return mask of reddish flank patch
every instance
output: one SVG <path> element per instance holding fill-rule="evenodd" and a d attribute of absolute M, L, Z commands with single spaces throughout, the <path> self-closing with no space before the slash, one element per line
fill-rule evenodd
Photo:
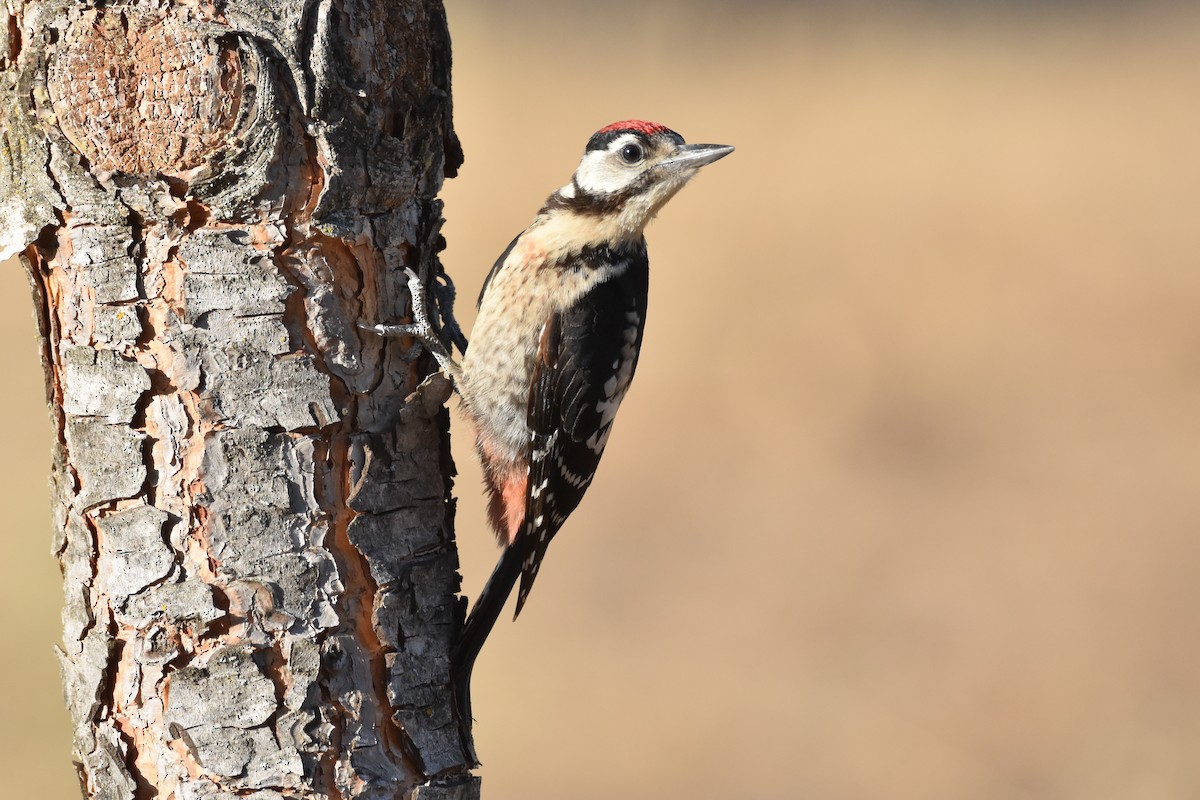
<path fill-rule="evenodd" d="M 641 120 L 628 120 L 612 123 L 596 132 L 602 134 L 617 131 L 629 131 L 641 133 L 648 136 L 665 133 L 672 133 L 671 129 L 657 123 Z"/>

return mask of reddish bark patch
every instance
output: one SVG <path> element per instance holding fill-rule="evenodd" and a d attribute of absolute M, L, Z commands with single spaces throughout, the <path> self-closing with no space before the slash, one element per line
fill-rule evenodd
<path fill-rule="evenodd" d="M 83 14 L 69 29 L 49 62 L 49 91 L 60 128 L 96 172 L 159 173 L 178 175 L 208 164 L 225 146 L 238 119 L 244 83 L 241 59 L 231 39 L 221 39 L 195 31 L 173 12 L 162 16 L 140 14 L 133 9 L 113 10 L 100 9 Z"/>

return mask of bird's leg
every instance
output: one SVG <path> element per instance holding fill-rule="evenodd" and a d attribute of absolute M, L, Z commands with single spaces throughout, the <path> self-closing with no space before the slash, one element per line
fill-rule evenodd
<path fill-rule="evenodd" d="M 460 365 L 454 361 L 450 353 L 439 339 L 430 322 L 426 305 L 425 287 L 419 276 L 411 269 L 406 269 L 411 300 L 413 322 L 408 324 L 380 324 L 370 325 L 360 322 L 358 327 L 381 336 L 410 336 L 414 338 L 432 354 L 443 371 L 447 373 L 457 389 L 462 372 Z"/>

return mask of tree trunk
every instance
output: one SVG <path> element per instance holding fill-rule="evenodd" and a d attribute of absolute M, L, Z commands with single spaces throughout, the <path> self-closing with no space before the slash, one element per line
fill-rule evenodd
<path fill-rule="evenodd" d="M 479 794 L 469 767 L 469 741 L 451 712 L 447 654 L 462 617 L 453 534 L 446 382 L 400 346 L 359 332 L 359 320 L 392 322 L 406 316 L 405 266 L 437 281 L 441 182 L 462 161 L 450 120 L 449 43 L 443 9 L 437 0 L 242 0 L 103 4 L 9 0 L 0 43 L 0 258 L 19 252 L 29 271 L 40 322 L 48 392 L 58 435 L 53 474 L 55 543 L 65 587 L 63 671 L 82 788 L 88 798 L 471 798 Z"/>

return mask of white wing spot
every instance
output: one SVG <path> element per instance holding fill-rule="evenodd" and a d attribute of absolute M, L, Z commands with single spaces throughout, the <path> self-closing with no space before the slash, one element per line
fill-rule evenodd
<path fill-rule="evenodd" d="M 566 467 L 564 460 L 560 454 L 556 460 L 558 465 L 560 474 L 567 483 L 577 488 L 585 487 L 591 480 L 590 476 L 582 475 L 575 473 Z"/>
<path fill-rule="evenodd" d="M 630 325 L 624 331 L 624 344 L 622 348 L 620 360 L 613 365 L 615 374 L 604 386 L 606 398 L 597 404 L 597 411 L 601 417 L 598 430 L 586 443 L 595 452 L 602 451 L 609 435 L 609 428 L 632 379 L 636 353 L 637 330 L 636 325 Z M 637 314 L 627 314 L 627 319 L 637 320 Z M 615 383 L 611 391 L 609 388 L 609 381 Z"/>
<path fill-rule="evenodd" d="M 607 425 L 599 430 L 586 440 L 585 444 L 594 452 L 598 454 L 602 453 L 606 446 L 611 430 L 611 425 Z"/>

